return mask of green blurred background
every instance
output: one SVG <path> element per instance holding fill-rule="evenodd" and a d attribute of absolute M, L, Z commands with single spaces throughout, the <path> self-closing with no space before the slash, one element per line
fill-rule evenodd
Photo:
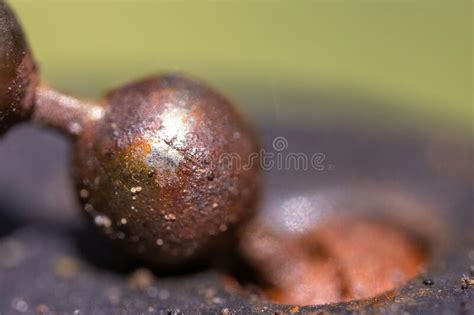
<path fill-rule="evenodd" d="M 472 1 L 431 1 L 427 0 L 361 1 L 184 1 L 70 1 L 20 0 L 10 2 L 20 17 L 45 79 L 59 88 L 86 96 L 95 96 L 114 86 L 144 75 L 166 71 L 186 72 L 210 82 L 240 102 L 254 115 L 273 121 L 294 120 L 311 123 L 339 119 L 396 127 L 417 126 L 424 130 L 451 130 L 465 134 L 472 134 L 473 114 L 473 6 Z"/>

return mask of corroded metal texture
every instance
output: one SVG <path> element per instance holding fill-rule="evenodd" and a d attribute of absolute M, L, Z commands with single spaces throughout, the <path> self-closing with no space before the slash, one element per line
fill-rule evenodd
<path fill-rule="evenodd" d="M 265 295 L 271 300 L 277 303 L 303 305 L 334 303 L 344 301 L 357 300 L 372 297 L 398 287 L 419 274 L 422 270 L 426 256 L 426 250 L 420 242 L 395 226 L 366 218 L 345 217 L 322 220 L 305 231 L 280 231 L 267 222 L 257 220 L 247 227 L 241 239 L 241 247 L 247 258 L 263 277 Z M 310 208 L 317 209 L 318 204 L 307 204 Z M 296 204 L 293 211 L 298 212 Z"/>
<path fill-rule="evenodd" d="M 33 102 L 34 96 L 34 88 L 37 81 L 36 68 L 21 27 L 14 14 L 4 2 L 0 0 L 0 134 L 2 134 L 15 123 L 25 119 L 29 116 Z"/>
<path fill-rule="evenodd" d="M 226 98 L 198 82 L 176 75 L 166 75 L 147 79 L 121 87 L 107 95 L 104 118 L 86 127 L 75 144 L 74 163 L 74 176 L 84 209 L 107 235 L 123 244 L 131 251 L 149 261 L 162 265 L 179 263 L 199 256 L 218 241 L 224 239 L 222 235 L 251 214 L 256 204 L 259 188 L 259 165 L 251 161 L 252 154 L 258 152 L 256 137 L 251 127 Z"/>

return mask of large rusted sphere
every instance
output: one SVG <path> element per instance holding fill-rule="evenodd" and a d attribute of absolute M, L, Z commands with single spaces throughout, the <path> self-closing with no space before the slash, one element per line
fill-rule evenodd
<path fill-rule="evenodd" d="M 36 84 L 36 73 L 34 64 L 23 33 L 21 27 L 12 11 L 4 2 L 0 2 L 0 134 L 2 134 L 9 128 L 16 123 L 27 118 L 30 113 L 33 102 L 34 92 L 34 88 Z"/>
<path fill-rule="evenodd" d="M 145 259 L 156 264 L 175 264 L 199 257 L 223 239 L 222 234 L 250 216 L 254 209 L 259 191 L 259 160 L 251 155 L 259 151 L 252 128 L 227 99 L 201 83 L 176 75 L 165 75 L 144 80 L 124 86 L 110 93 L 106 98 L 106 109 L 103 119 L 85 129 L 75 145 L 74 165 L 77 187 L 85 209 L 105 233 Z M 240 168 L 236 158 L 240 159 Z"/>

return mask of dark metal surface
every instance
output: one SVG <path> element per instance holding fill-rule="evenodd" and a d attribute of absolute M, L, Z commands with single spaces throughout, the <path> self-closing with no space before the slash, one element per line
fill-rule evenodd
<path fill-rule="evenodd" d="M 337 126 L 304 128 L 266 125 L 262 128 L 265 147 L 272 152 L 272 140 L 279 135 L 288 141 L 288 152 L 325 153 L 324 169 L 319 171 L 273 170 L 264 172 L 266 193 L 262 209 L 267 212 L 272 202 L 297 194 L 306 194 L 338 191 L 337 196 L 368 196 L 365 201 L 356 203 L 354 208 L 379 208 L 385 204 L 387 209 L 396 208 L 413 219 L 413 228 L 425 232 L 432 253 L 425 272 L 398 290 L 367 300 L 330 305 L 297 307 L 271 304 L 261 297 L 256 290 L 244 291 L 236 289 L 223 271 L 219 272 L 214 268 L 201 267 L 179 273 L 164 272 L 156 269 L 153 279 L 141 290 L 136 289 L 136 275 L 130 276 L 139 264 L 115 250 L 88 227 L 74 207 L 71 184 L 68 179 L 67 144 L 58 138 L 28 128 L 18 130 L 2 141 L 0 152 L 1 165 L 0 198 L 0 313 L 5 314 L 31 313 L 48 310 L 61 314 L 129 314 L 220 313 L 224 314 L 321 312 L 379 314 L 474 314 L 474 289 L 467 280 L 471 278 L 474 271 L 474 223 L 472 177 L 472 146 L 456 139 L 442 140 L 405 132 L 387 132 Z M 412 203 L 396 202 L 398 195 L 403 200 L 416 200 L 415 207 Z M 64 255 L 76 262 L 71 265 L 62 263 Z M 436 153 L 450 151 L 448 155 Z"/>

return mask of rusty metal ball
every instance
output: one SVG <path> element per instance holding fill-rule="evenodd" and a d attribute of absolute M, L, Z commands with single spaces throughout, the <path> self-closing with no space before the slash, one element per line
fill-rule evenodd
<path fill-rule="evenodd" d="M 12 11 L 4 2 L 0 2 L 0 134 L 2 134 L 16 123 L 25 119 L 30 115 L 34 97 L 34 90 L 37 80 L 36 69 L 21 27 Z"/>
<path fill-rule="evenodd" d="M 251 215 L 257 202 L 259 189 L 259 164 L 254 163 L 258 147 L 252 127 L 236 110 L 230 101 L 202 83 L 177 75 L 164 75 L 143 80 L 118 88 L 107 95 L 104 102 L 104 116 L 86 127 L 76 142 L 73 159 L 75 180 L 84 209 L 109 237 L 125 245 L 128 250 L 153 263 L 161 265 L 178 264 L 204 255 L 209 249 L 214 248 L 228 231 Z"/>

